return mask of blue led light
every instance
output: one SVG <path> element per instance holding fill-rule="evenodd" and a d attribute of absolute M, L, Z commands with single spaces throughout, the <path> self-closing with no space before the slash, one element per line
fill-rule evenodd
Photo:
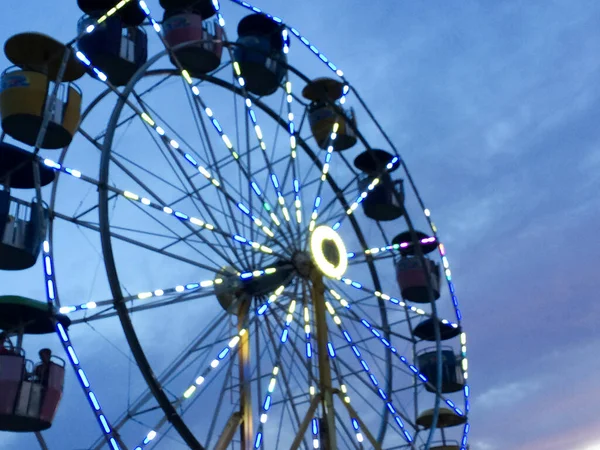
<path fill-rule="evenodd" d="M 279 184 L 277 176 L 275 174 L 271 174 L 271 179 L 273 184 L 276 189 L 279 189 Z"/>
<path fill-rule="evenodd" d="M 229 353 L 230 349 L 229 347 L 225 347 L 218 355 L 218 359 L 220 360 L 224 359 L 227 355 Z"/>
<path fill-rule="evenodd" d="M 333 343 L 328 342 L 327 344 L 328 352 L 331 358 L 335 358 L 336 355 L 335 350 L 332 344 Z"/>
<path fill-rule="evenodd" d="M 264 304 L 258 308 L 257 313 L 258 315 L 262 315 L 267 311 L 268 307 L 268 305 L 266 304 Z"/>
<path fill-rule="evenodd" d="M 83 384 L 86 388 L 89 388 L 90 386 L 89 382 L 83 370 L 81 368 L 77 371 L 78 373 L 80 378 Z"/>
<path fill-rule="evenodd" d="M 187 160 L 191 162 L 194 166 L 197 166 L 198 164 L 197 162 L 190 154 L 186 153 L 185 152 L 184 156 Z"/>
<path fill-rule="evenodd" d="M 262 194 L 262 192 L 257 184 L 253 180 L 251 183 L 251 186 L 255 193 L 259 196 L 263 195 Z"/>
<path fill-rule="evenodd" d="M 177 217 L 183 220 L 187 220 L 190 218 L 187 215 L 178 211 L 175 211 L 174 214 Z"/>
<path fill-rule="evenodd" d="M 260 448 L 261 443 L 262 439 L 262 432 L 258 432 L 255 441 L 255 445 L 253 446 L 257 449 Z"/>

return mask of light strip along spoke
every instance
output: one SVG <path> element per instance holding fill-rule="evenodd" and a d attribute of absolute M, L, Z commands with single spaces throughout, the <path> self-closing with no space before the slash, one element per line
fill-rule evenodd
<path fill-rule="evenodd" d="M 333 126 L 329 137 L 327 151 L 324 164 L 323 165 L 319 184 L 317 189 L 317 193 L 314 202 L 313 210 L 311 216 L 311 220 L 309 226 L 309 231 L 312 232 L 316 225 L 316 221 L 318 217 L 319 209 L 322 200 L 321 195 L 323 185 L 329 171 L 330 163 L 334 149 L 334 143 L 337 136 L 337 132 L 339 128 L 339 123 L 337 120 Z M 344 86 L 344 94 L 347 93 L 348 86 Z"/>
<path fill-rule="evenodd" d="M 121 450 L 119 443 L 110 423 L 106 417 L 85 373 L 77 356 L 70 338 L 67 331 L 62 324 L 56 321 L 55 324 L 55 330 L 60 339 L 62 345 L 76 374 L 78 380 L 94 413 L 106 440 L 113 450 Z M 58 294 L 55 289 L 56 284 L 54 267 L 53 254 L 49 241 L 44 241 L 42 246 L 44 262 L 44 274 L 47 300 L 50 306 L 56 304 L 60 305 Z"/>
<path fill-rule="evenodd" d="M 318 449 L 320 448 L 320 444 L 319 427 L 318 420 L 317 418 L 313 418 L 311 422 L 311 429 L 313 437 L 313 447 L 314 449 Z"/>
<path fill-rule="evenodd" d="M 285 287 L 286 286 L 282 285 L 275 290 L 273 294 L 270 295 L 267 302 L 262 305 L 256 310 L 256 314 L 260 316 L 264 314 L 274 302 L 278 301 L 277 300 L 284 291 Z"/>
<path fill-rule="evenodd" d="M 294 28 L 288 27 L 293 34 L 322 61 L 335 73 L 339 76 L 343 78 L 344 73 L 313 45 L 310 42 L 310 41 L 300 34 L 300 32 Z M 230 0 L 232 2 L 242 6 L 247 9 L 249 9 L 257 13 L 263 14 L 263 15 L 277 23 L 283 23 L 282 19 L 276 16 L 271 15 L 262 11 L 261 9 L 254 6 L 245 1 L 239 0 Z"/>
<path fill-rule="evenodd" d="M 359 252 L 349 252 L 347 256 L 349 260 L 350 259 L 355 257 L 359 254 L 363 253 L 366 255 L 374 255 L 385 252 L 390 252 L 395 250 L 405 249 L 413 246 L 412 241 L 407 242 L 402 242 L 398 244 L 393 244 L 381 247 L 375 247 Z M 427 237 L 420 240 L 420 244 L 430 244 L 436 242 L 436 237 Z M 447 268 L 448 264 L 447 260 L 444 255 L 443 260 L 444 267 Z"/>
<path fill-rule="evenodd" d="M 172 148 L 187 160 L 191 165 L 217 188 L 221 191 L 226 198 L 231 202 L 239 206 L 241 204 L 232 197 L 224 188 L 220 181 L 215 178 L 205 167 L 198 163 L 194 157 L 180 148 L 179 142 L 169 137 L 163 127 L 159 126 L 151 116 L 129 100 L 125 98 L 125 103 L 151 128 Z M 233 152 L 233 146 L 229 138 L 224 133 L 219 123 L 213 116 L 211 108 L 205 108 L 205 112 L 220 135 L 223 141 L 229 150 Z M 88 58 L 81 51 L 77 51 L 76 56 L 81 62 L 91 69 L 101 74 L 98 78 L 114 90 L 119 96 L 120 94 L 107 80 L 107 76 L 93 66 Z M 249 212 L 247 213 L 268 237 L 273 238 L 273 232 L 264 225 Z M 190 76 L 185 70 L 181 72 L 187 82 L 192 85 L 193 81 Z M 192 90 L 197 98 L 199 95 L 199 90 L 196 86 L 192 86 Z M 160 27 L 156 22 L 151 19 L 156 26 L 160 32 Z M 266 201 L 263 206 L 271 208 Z"/>
<path fill-rule="evenodd" d="M 221 138 L 223 142 L 250 182 L 253 181 L 248 173 L 239 160 L 240 156 L 235 150 L 234 146 L 230 139 L 223 130 L 219 122 L 214 116 L 213 111 L 206 104 L 200 95 L 198 84 L 194 85 L 193 81 L 188 71 L 183 68 L 175 55 L 173 55 L 178 69 L 202 108 Z M 245 212 L 249 208 L 227 196 L 232 201 L 246 214 L 270 237 L 272 237 L 272 231 L 250 212 Z M 165 48 L 170 48 L 161 33 L 161 26 L 151 17 L 150 11 L 146 5 L 142 6 L 143 1 L 140 5 L 147 15 Z M 273 211 L 273 209 L 264 196 L 255 190 L 255 192 L 259 197 L 265 210 L 269 214 L 272 221 L 278 226 L 280 226 L 280 221 Z M 213 0 L 212 3 L 217 14 L 219 26 L 224 29 L 225 23 L 224 19 L 220 11 L 220 4 L 218 0 Z M 143 119 L 160 134 L 159 128 L 164 132 L 160 127 L 154 128 L 154 121 L 144 112 L 139 116 Z M 209 172 L 204 168 L 198 169 L 206 178 Z M 262 136 L 257 124 L 255 122 L 255 129 L 257 136 Z M 166 140 L 173 146 L 173 140 L 168 139 L 165 135 L 161 135 Z M 184 156 L 193 165 L 198 166 L 187 156 L 184 152 Z M 250 100 L 246 98 L 246 106 Z M 261 139 L 261 149 L 263 144 Z M 146 118 L 152 121 L 148 122 Z"/>
<path fill-rule="evenodd" d="M 256 251 L 260 251 L 264 253 L 280 256 L 271 249 L 262 244 L 247 239 L 242 236 L 236 235 L 232 235 L 216 228 L 215 226 L 195 217 L 191 217 L 184 213 L 179 211 L 175 211 L 168 206 L 151 202 L 148 198 L 142 197 L 129 191 L 125 191 L 111 186 L 106 186 L 107 189 L 133 202 L 136 202 L 160 211 L 181 221 L 190 223 L 199 227 L 222 235 L 234 240 L 239 243 L 250 246 Z M 80 179 L 94 185 L 99 186 L 99 182 L 89 177 L 84 175 L 78 170 L 67 167 L 47 158 L 43 162 L 45 166 Z"/>
<path fill-rule="evenodd" d="M 351 204 L 344 217 L 333 225 L 332 227 L 335 231 L 341 226 L 343 222 L 346 217 L 352 215 L 358 207 L 368 196 L 371 191 L 379 184 L 381 180 L 381 175 L 372 180 L 365 191 L 362 192 L 352 204 Z M 400 163 L 400 158 L 396 155 L 386 166 L 385 170 L 389 171 L 393 170 L 396 165 Z"/>
<path fill-rule="evenodd" d="M 139 300 L 146 300 L 152 298 L 156 298 L 172 294 L 179 294 L 206 289 L 222 284 L 224 280 L 220 278 L 213 279 L 179 285 L 169 288 L 141 292 L 137 294 L 128 296 L 123 298 L 124 302 Z M 113 299 L 98 301 L 92 301 L 76 305 L 62 306 L 59 311 L 62 314 L 70 314 L 79 311 L 86 311 L 100 307 L 113 304 Z M 276 273 L 277 269 L 272 267 L 261 270 L 257 270 L 250 272 L 237 273 L 240 281 L 247 281 L 251 279 L 268 276 Z"/>
<path fill-rule="evenodd" d="M 206 213 L 209 217 L 219 228 L 223 228 L 218 221 L 209 205 L 202 195 L 195 194 L 199 191 L 194 181 L 186 171 L 183 166 L 181 161 L 175 156 L 168 139 L 162 139 L 157 141 L 156 136 L 150 131 L 149 127 L 145 127 L 156 144 L 169 166 L 180 181 L 186 192 L 186 198 L 189 198 L 197 210 L 200 211 L 197 201 L 201 203 Z M 134 92 L 133 93 L 136 99 L 143 107 L 147 111 L 151 111 L 154 117 L 166 124 L 166 121 L 153 109 L 148 105 Z M 165 151 L 161 147 L 159 141 L 164 144 L 168 153 L 172 158 L 176 167 L 178 167 L 181 174 L 180 176 L 171 162 Z M 233 216 L 233 211 L 231 202 L 227 202 L 229 213 L 225 215 L 225 223 L 227 223 L 227 218 Z M 188 148 L 192 148 L 174 129 L 173 132 L 180 141 Z M 235 256 L 236 251 L 230 241 L 226 240 L 225 242 L 228 246 L 233 256 Z M 231 265 L 234 265 L 233 261 L 226 256 L 221 254 L 219 255 Z M 181 178 L 181 176 L 185 179 L 191 190 L 188 192 L 184 182 Z M 222 196 L 218 196 L 219 204 L 224 209 Z M 236 234 L 239 234 L 239 229 L 235 223 L 233 226 Z M 207 145 L 213 155 L 211 142 L 209 140 Z M 219 170 L 216 169 L 217 175 L 221 178 Z M 202 135 L 199 129 L 198 131 L 202 141 Z M 195 114 L 193 119 L 197 120 Z M 225 192 L 225 185 L 222 190 Z M 195 153 L 198 158 L 201 157 Z M 228 225 L 226 229 L 230 229 Z"/>
<path fill-rule="evenodd" d="M 410 363 L 407 358 L 399 354 L 396 348 L 392 344 L 391 342 L 384 338 L 382 333 L 375 328 L 365 319 L 361 319 L 361 324 L 367 329 L 386 347 L 407 367 L 408 367 L 413 374 L 424 383 L 435 390 L 435 385 L 430 382 L 425 375 L 422 374 L 415 365 Z M 464 416 L 464 412 L 456 406 L 456 404 L 441 394 L 437 393 L 446 403 L 450 407 L 460 416 Z"/>
<path fill-rule="evenodd" d="M 411 435 L 405 428 L 404 423 L 394 407 L 391 399 L 387 393 L 383 389 L 379 387 L 379 382 L 371 370 L 367 362 L 366 362 L 357 346 L 353 343 L 353 339 L 349 333 L 345 328 L 341 320 L 330 303 L 326 301 L 325 305 L 335 324 L 337 325 L 347 341 L 350 345 L 352 350 L 357 358 L 364 371 L 368 376 L 371 382 L 388 409 L 394 417 L 394 419 L 401 430 L 407 442 L 410 443 L 414 440 Z M 331 345 L 329 342 L 327 346 Z"/>
<path fill-rule="evenodd" d="M 264 425 L 267 421 L 268 413 L 272 403 L 272 396 L 276 386 L 277 378 L 280 372 L 281 360 L 281 353 L 283 345 L 288 341 L 289 333 L 289 328 L 293 321 L 297 302 L 295 299 L 291 301 L 286 318 L 285 325 L 282 331 L 279 344 L 276 353 L 276 361 L 272 370 L 272 375 L 267 389 L 267 393 L 262 404 L 262 412 L 260 418 L 260 424 L 255 435 L 255 440 L 254 445 L 255 449 L 259 449 L 261 447 L 263 438 L 263 429 Z"/>
<path fill-rule="evenodd" d="M 242 91 L 245 101 L 246 110 L 254 128 L 255 134 L 258 140 L 265 162 L 269 171 L 271 182 L 277 196 L 277 202 L 282 211 L 285 220 L 289 223 L 291 219 L 289 213 L 285 200 L 281 192 L 278 178 L 274 171 L 272 164 L 267 154 L 267 146 L 264 141 L 262 131 L 258 123 L 256 114 L 253 108 L 252 101 L 246 87 L 246 83 L 241 70 L 239 62 L 235 60 L 234 53 L 230 48 L 230 57 L 233 62 L 233 66 L 237 82 Z M 280 221 L 273 211 L 270 211 L 271 219 L 280 227 Z M 284 42 L 288 42 L 285 36 L 283 38 Z M 225 30 L 223 26 L 224 34 Z"/>
<path fill-rule="evenodd" d="M 197 388 L 204 383 L 207 376 L 215 369 L 219 366 L 221 362 L 229 355 L 233 355 L 237 350 L 237 346 L 241 338 L 248 332 L 246 328 L 240 330 L 237 334 L 233 335 L 227 346 L 224 347 L 211 362 L 209 366 L 195 379 L 194 383 L 189 386 L 184 392 L 181 397 L 177 399 L 176 403 L 179 405 L 184 401 L 192 397 L 197 390 Z M 158 436 L 156 430 L 151 430 L 144 439 L 134 450 L 140 450 L 145 447 Z M 251 320 L 249 324 L 250 325 L 254 320 Z"/>
<path fill-rule="evenodd" d="M 297 144 L 296 131 L 292 106 L 293 101 L 292 88 L 292 83 L 289 79 L 289 73 L 285 84 L 287 109 L 288 115 L 288 127 L 290 147 L 290 153 L 292 166 L 293 186 L 295 198 L 294 199 L 296 221 L 298 225 L 297 228 L 300 232 L 300 226 L 302 223 L 302 216 L 300 190 L 300 182 L 298 177 L 300 168 L 297 156 Z M 283 49 L 287 53 L 288 45 Z"/>
<path fill-rule="evenodd" d="M 343 395 L 339 395 L 346 404 L 351 404 L 351 399 L 348 393 L 347 387 L 344 382 L 338 366 L 337 361 L 333 365 L 333 367 L 340 385 L 340 390 Z M 350 417 L 351 422 L 354 429 L 356 438 L 359 443 L 362 443 L 364 439 L 362 435 L 359 430 L 360 426 L 356 418 Z"/>
<path fill-rule="evenodd" d="M 405 356 L 399 354 L 396 348 L 384 336 L 382 332 L 378 330 L 367 320 L 358 316 L 348 303 L 334 290 L 330 288 L 329 293 L 340 302 L 341 306 L 351 311 L 355 319 L 368 330 L 387 348 L 417 377 L 424 383 L 435 389 L 435 386 L 421 373 L 415 365 L 410 363 Z M 326 306 L 335 323 L 341 327 L 341 321 L 335 308 L 327 301 Z M 453 402 L 442 395 L 438 394 L 448 405 L 455 410 L 458 415 L 463 416 L 465 415 Z M 351 346 L 353 341 L 349 340 L 349 335 L 340 327 L 344 337 Z M 461 333 L 461 342 L 463 337 Z"/>
<path fill-rule="evenodd" d="M 354 288 L 371 294 L 377 297 L 390 302 L 404 308 L 405 309 L 420 315 L 428 317 L 432 317 L 431 314 L 427 313 L 422 309 L 409 304 L 399 299 L 388 295 L 379 291 L 374 291 L 364 287 L 361 283 L 342 276 L 341 280 L 343 283 Z M 446 325 L 450 325 L 454 328 L 458 328 L 458 324 L 450 321 L 446 319 L 442 319 L 441 322 Z"/>

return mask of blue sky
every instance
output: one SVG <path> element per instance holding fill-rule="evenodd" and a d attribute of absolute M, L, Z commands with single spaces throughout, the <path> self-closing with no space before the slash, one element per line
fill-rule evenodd
<path fill-rule="evenodd" d="M 600 132 L 600 58 L 600 5 L 592 1 L 419 2 L 378 0 L 368 3 L 349 0 L 275 2 L 264 0 L 257 4 L 297 28 L 343 69 L 403 155 L 437 224 L 448 251 L 469 337 L 470 379 L 473 394 L 471 449 L 591 450 L 600 445 L 595 406 L 600 400 L 597 316 L 600 310 L 594 296 L 598 284 L 594 266 L 600 246 L 596 237 L 600 214 L 597 204 Z M 43 32 L 63 41 L 73 38 L 79 11 L 73 1 L 50 6 L 47 2 L 6 0 L 0 22 L 2 40 L 27 29 Z M 43 294 L 40 268 L 20 274 L 0 274 L 3 286 L 41 298 Z M 65 400 L 71 411 L 61 411 L 51 438 L 67 429 L 74 410 L 86 407 L 77 386 L 68 389 Z M 93 360 L 96 351 L 112 351 L 94 335 L 73 331 L 79 354 Z M 3 436 L 10 449 L 33 447 L 32 437 Z M 123 390 L 98 392 L 111 414 L 122 411 L 109 405 Z M 69 282 L 65 289 L 73 296 L 88 296 L 91 287 Z M 92 432 L 95 426 L 91 414 L 77 426 Z M 57 263 L 76 257 L 67 249 L 57 256 Z M 99 86 L 88 79 L 80 84 L 93 93 Z M 242 15 L 240 9 L 226 5 L 235 18 Z M 40 283 L 39 288 L 30 287 L 33 279 Z M 81 448 L 88 440 L 68 447 Z M 158 343 L 158 353 L 168 344 Z"/>

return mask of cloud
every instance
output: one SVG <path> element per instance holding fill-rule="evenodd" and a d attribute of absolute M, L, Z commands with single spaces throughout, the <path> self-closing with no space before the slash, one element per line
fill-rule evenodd
<path fill-rule="evenodd" d="M 542 383 L 529 380 L 514 382 L 493 387 L 478 396 L 474 400 L 474 406 L 478 409 L 501 408 L 514 406 L 542 388 Z"/>

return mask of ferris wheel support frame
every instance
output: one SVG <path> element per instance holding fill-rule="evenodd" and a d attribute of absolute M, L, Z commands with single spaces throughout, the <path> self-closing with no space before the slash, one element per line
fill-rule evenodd
<path fill-rule="evenodd" d="M 311 282 L 311 293 L 315 323 L 317 344 L 317 348 L 319 379 L 323 410 L 323 416 L 325 417 L 327 425 L 327 436 L 328 440 L 326 450 L 332 450 L 337 449 L 337 440 L 335 424 L 335 412 L 330 359 L 329 361 L 328 342 L 328 329 L 326 319 L 325 299 L 324 294 L 325 290 L 325 286 L 323 282 L 323 274 L 314 267 L 310 276 Z"/>

